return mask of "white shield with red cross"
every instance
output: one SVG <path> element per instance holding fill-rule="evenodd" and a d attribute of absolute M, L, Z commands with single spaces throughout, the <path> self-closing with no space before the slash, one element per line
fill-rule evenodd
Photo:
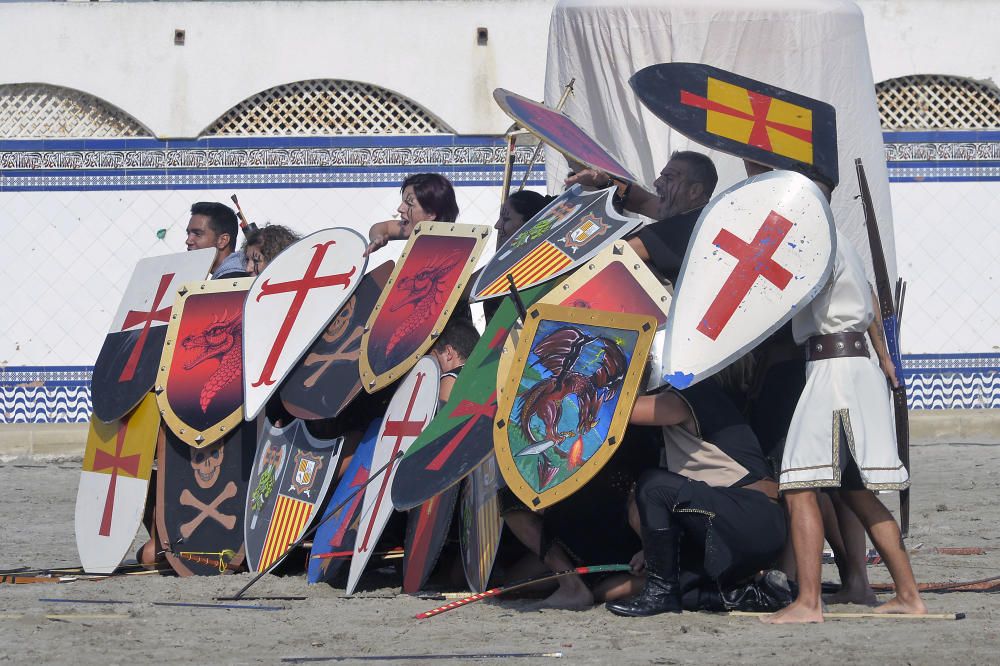
<path fill-rule="evenodd" d="M 172 307 L 181 284 L 205 279 L 215 257 L 216 250 L 207 248 L 198 250 L 141 259 L 136 265 L 95 364 L 92 376 L 91 394 L 94 414 L 105 424 L 121 419 L 136 406 L 154 386 Z"/>
<path fill-rule="evenodd" d="M 347 594 L 352 594 L 365 568 L 394 509 L 390 491 L 401 454 L 405 452 L 434 417 L 439 403 L 440 367 L 433 356 L 423 356 L 398 386 L 389 404 L 380 428 L 370 468 L 371 480 L 365 492 L 346 589 Z M 386 470 L 379 472 L 387 464 Z"/>
<path fill-rule="evenodd" d="M 828 202 L 815 184 L 800 174 L 785 171 L 775 171 L 741 182 L 714 198 L 703 211 L 691 237 L 672 301 L 664 350 L 664 381 L 681 389 L 717 372 L 758 345 L 814 298 L 830 277 L 835 250 L 835 226 Z"/>
<path fill-rule="evenodd" d="M 244 306 L 244 343 L 243 352 L 244 414 L 247 421 L 254 419 L 296 363 L 352 294 L 364 275 L 367 263 L 364 253 L 368 243 L 363 236 L 348 228 L 333 228 L 314 233 L 288 247 L 270 262 L 253 283 Z"/>

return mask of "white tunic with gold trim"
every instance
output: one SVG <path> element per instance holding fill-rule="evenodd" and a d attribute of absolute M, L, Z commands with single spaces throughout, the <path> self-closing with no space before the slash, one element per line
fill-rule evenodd
<path fill-rule="evenodd" d="M 902 489 L 909 485 L 908 474 L 897 454 L 891 398 L 884 376 L 873 353 L 872 358 L 860 357 L 835 358 L 806 363 L 806 384 L 791 422 L 782 460 L 779 482 L 781 490 L 812 487 L 840 487 L 842 453 L 853 457 L 865 486 L 872 490 Z M 836 259 L 830 280 L 818 296 L 793 318 L 793 333 L 797 343 L 804 344 L 810 336 L 847 332 L 865 332 L 874 318 L 873 302 L 861 258 L 846 239 L 838 231 Z"/>

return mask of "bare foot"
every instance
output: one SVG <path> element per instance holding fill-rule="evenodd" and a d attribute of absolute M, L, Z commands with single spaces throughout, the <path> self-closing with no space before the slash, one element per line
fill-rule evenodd
<path fill-rule="evenodd" d="M 137 551 L 136 556 L 137 562 L 146 569 L 155 569 L 158 561 L 162 558 L 157 556 L 155 539 L 151 538 Z"/>
<path fill-rule="evenodd" d="M 773 614 L 760 617 L 761 622 L 768 624 L 813 623 L 821 623 L 824 621 L 821 605 L 814 606 L 808 605 L 797 600 L 783 609 Z"/>
<path fill-rule="evenodd" d="M 869 585 L 857 587 L 858 588 L 842 586 L 838 592 L 823 596 L 823 601 L 828 604 L 850 604 L 863 605 L 871 607 L 878 604 L 877 597 Z"/>
<path fill-rule="evenodd" d="M 568 576 L 560 579 L 559 588 L 551 595 L 545 599 L 532 605 L 531 610 L 551 609 L 574 610 L 588 610 L 594 606 L 594 596 L 579 576 Z"/>
<path fill-rule="evenodd" d="M 922 615 L 927 613 L 927 609 L 921 598 L 917 596 L 913 600 L 905 601 L 898 597 L 894 597 L 889 601 L 874 608 L 873 612 L 877 613 L 892 614 L 909 614 Z"/>

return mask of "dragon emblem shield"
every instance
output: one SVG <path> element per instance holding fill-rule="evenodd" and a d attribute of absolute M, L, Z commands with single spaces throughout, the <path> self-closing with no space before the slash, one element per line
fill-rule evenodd
<path fill-rule="evenodd" d="M 419 224 L 414 230 L 366 325 L 361 344 L 360 372 L 365 390 L 372 394 L 395 381 L 413 367 L 426 352 L 450 316 L 491 233 L 489 227 L 435 222 Z"/>
<path fill-rule="evenodd" d="M 156 384 L 157 402 L 166 424 L 182 442 L 197 448 L 208 446 L 225 435 L 239 423 L 243 403 L 242 360 L 243 334 L 243 304 L 253 278 L 188 283 L 181 288 L 170 317 Z"/>
<path fill-rule="evenodd" d="M 587 483 L 612 456 L 621 440 L 636 395 L 658 322 L 652 317 L 539 304 L 529 309 L 504 391 L 500 392 L 494 430 L 494 445 L 500 469 L 509 487 L 529 507 L 538 511 L 567 497 Z"/>

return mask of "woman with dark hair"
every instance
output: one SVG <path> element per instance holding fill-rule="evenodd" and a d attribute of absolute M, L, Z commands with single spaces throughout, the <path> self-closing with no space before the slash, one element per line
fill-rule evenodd
<path fill-rule="evenodd" d="M 497 232 L 497 249 L 505 242 L 526 222 L 554 200 L 554 197 L 546 196 L 530 190 L 520 190 L 510 195 L 501 207 L 499 216 L 495 228 Z"/>
<path fill-rule="evenodd" d="M 367 251 L 368 255 L 383 247 L 391 240 L 407 239 L 415 225 L 423 221 L 455 222 L 459 213 L 453 186 L 447 178 L 439 174 L 429 173 L 412 174 L 404 180 L 401 186 L 401 203 L 397 210 L 400 218 L 377 223 L 369 231 L 370 244 Z"/>
<path fill-rule="evenodd" d="M 246 272 L 251 276 L 258 276 L 270 262 L 285 248 L 299 240 L 300 236 L 286 226 L 269 224 L 262 228 L 249 234 L 243 244 L 242 251 L 246 259 Z"/>

